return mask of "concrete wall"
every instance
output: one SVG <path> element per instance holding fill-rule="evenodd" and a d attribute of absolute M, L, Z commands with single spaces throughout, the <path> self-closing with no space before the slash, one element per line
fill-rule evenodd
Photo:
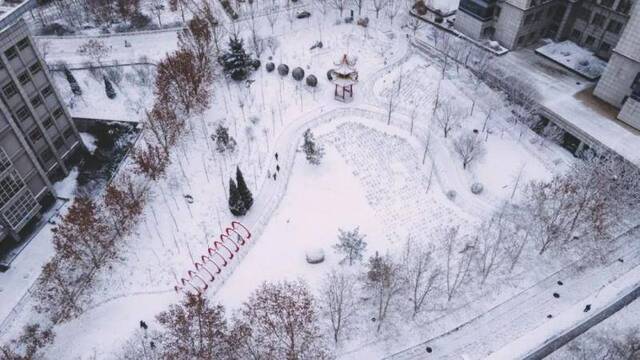
<path fill-rule="evenodd" d="M 519 34 L 519 31 L 523 21 L 525 13 L 522 9 L 512 5 L 512 4 L 506 2 L 499 4 L 501 11 L 500 15 L 496 20 L 495 29 L 496 29 L 494 37 L 500 44 L 507 48 L 512 49 L 516 46 L 516 42 Z"/>
<path fill-rule="evenodd" d="M 628 98 L 618 115 L 618 119 L 622 121 L 635 128 L 640 130 L 640 102 L 632 98 Z"/>
<path fill-rule="evenodd" d="M 461 10 L 456 11 L 455 29 L 476 40 L 478 40 L 482 37 L 483 31 L 489 22 L 483 22 Z"/>

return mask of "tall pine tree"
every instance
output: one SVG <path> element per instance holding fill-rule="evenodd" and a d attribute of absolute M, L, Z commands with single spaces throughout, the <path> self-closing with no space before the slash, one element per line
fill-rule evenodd
<path fill-rule="evenodd" d="M 252 69 L 252 61 L 250 55 L 245 51 L 242 39 L 236 36 L 232 36 L 229 41 L 229 50 L 220 57 L 220 63 L 222 64 L 224 72 L 234 80 L 238 81 L 246 79 L 249 73 Z"/>
<path fill-rule="evenodd" d="M 238 192 L 246 207 L 246 212 L 252 207 L 253 203 L 253 199 L 252 194 L 247 186 L 242 173 L 238 166 L 237 169 L 236 176 L 237 188 Z"/>
<path fill-rule="evenodd" d="M 235 216 L 241 216 L 245 215 L 248 209 L 245 205 L 243 200 L 233 179 L 230 179 L 229 186 L 229 208 L 231 213 Z"/>

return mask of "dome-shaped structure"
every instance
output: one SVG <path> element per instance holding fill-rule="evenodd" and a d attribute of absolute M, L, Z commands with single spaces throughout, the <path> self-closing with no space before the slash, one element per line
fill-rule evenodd
<path fill-rule="evenodd" d="M 313 87 L 317 86 L 318 80 L 315 75 L 311 74 L 312 75 L 307 76 L 306 80 L 306 84 L 311 87 Z"/>
<path fill-rule="evenodd" d="M 285 64 L 280 64 L 277 69 L 279 74 L 282 76 L 284 76 L 288 75 L 289 71 L 289 67 Z"/>
<path fill-rule="evenodd" d="M 275 68 L 275 64 L 273 62 L 269 62 L 266 64 L 266 68 L 267 72 L 272 72 Z"/>
<path fill-rule="evenodd" d="M 292 76 L 295 80 L 300 81 L 304 78 L 304 70 L 300 67 L 296 67 L 292 72 Z"/>

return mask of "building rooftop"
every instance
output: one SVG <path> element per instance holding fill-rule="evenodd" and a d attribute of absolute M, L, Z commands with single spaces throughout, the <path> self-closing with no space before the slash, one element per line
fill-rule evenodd
<path fill-rule="evenodd" d="M 562 127 L 569 131 L 591 146 L 600 145 L 612 150 L 634 164 L 640 166 L 640 133 L 615 118 L 619 110 L 606 103 L 593 95 L 594 82 L 590 81 L 551 61 L 535 53 L 533 49 L 523 49 L 511 52 L 497 59 L 497 63 L 511 73 L 523 74 L 536 89 L 539 93 L 539 102 L 543 108 L 543 112 Z"/>

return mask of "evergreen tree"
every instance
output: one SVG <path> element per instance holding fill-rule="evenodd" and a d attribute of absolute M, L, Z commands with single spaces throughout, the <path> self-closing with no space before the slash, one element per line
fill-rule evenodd
<path fill-rule="evenodd" d="M 107 78 L 106 76 L 104 77 L 103 77 L 105 85 L 105 88 L 106 94 L 109 99 L 113 99 L 116 97 L 116 93 L 111 83 Z"/>
<path fill-rule="evenodd" d="M 339 241 L 333 248 L 338 252 L 343 252 L 344 258 L 341 262 L 349 261 L 349 265 L 353 265 L 354 261 L 358 261 L 362 259 L 364 251 L 366 250 L 367 244 L 364 240 L 365 235 L 359 233 L 359 227 L 357 227 L 351 231 L 345 231 L 340 228 L 338 237 Z"/>
<path fill-rule="evenodd" d="M 245 213 L 252 207 L 253 203 L 253 199 L 252 194 L 247 186 L 242 173 L 237 166 L 236 178 L 237 186 L 237 191 L 245 206 Z"/>
<path fill-rule="evenodd" d="M 236 146 L 236 142 L 234 138 L 229 135 L 227 128 L 220 124 L 216 129 L 215 134 L 211 136 L 213 141 L 216 143 L 216 150 L 221 153 L 225 152 L 227 150 L 233 152 Z"/>
<path fill-rule="evenodd" d="M 321 145 L 317 144 L 312 133 L 310 129 L 307 129 L 304 134 L 303 152 L 305 152 L 307 160 L 314 165 L 319 165 L 321 160 L 324 155 L 324 149 Z"/>
<path fill-rule="evenodd" d="M 230 179 L 229 192 L 229 208 L 231 212 L 234 216 L 241 216 L 245 215 L 248 209 L 245 204 L 236 185 L 233 179 Z"/>
<path fill-rule="evenodd" d="M 238 81 L 246 79 L 249 73 L 253 69 L 252 65 L 253 63 L 249 54 L 244 50 L 243 40 L 234 35 L 229 41 L 229 50 L 220 57 L 220 63 L 222 64 L 224 72 L 234 80 Z"/>

